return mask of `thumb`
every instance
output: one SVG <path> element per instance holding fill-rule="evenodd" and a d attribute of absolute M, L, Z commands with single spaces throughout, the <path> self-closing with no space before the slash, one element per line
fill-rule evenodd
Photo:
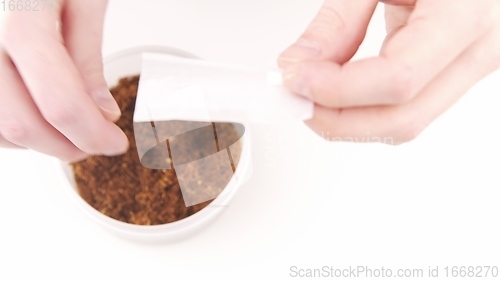
<path fill-rule="evenodd" d="M 104 78 L 103 72 L 102 53 L 101 54 L 103 26 L 106 8 L 107 4 L 107 0 L 89 0 L 85 1 L 77 0 L 68 0 L 63 8 L 62 21 L 63 30 L 62 31 L 66 47 L 85 84 L 86 91 L 100 108 L 104 116 L 109 120 L 115 121 L 120 117 L 121 113 L 120 109 L 110 92 Z"/>
<path fill-rule="evenodd" d="M 341 64 L 345 63 L 354 55 L 365 36 L 367 27 L 378 2 L 377 0 L 326 0 L 316 16 L 296 43 L 291 46 L 282 53 L 278 59 L 278 63 L 281 68 L 285 68 L 290 64 L 308 60 L 331 60 Z"/>

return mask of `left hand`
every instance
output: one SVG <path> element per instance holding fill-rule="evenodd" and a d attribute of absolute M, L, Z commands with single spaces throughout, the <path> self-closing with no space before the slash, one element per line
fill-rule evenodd
<path fill-rule="evenodd" d="M 350 61 L 363 39 L 370 19 L 379 0 L 326 0 L 321 10 L 300 39 L 279 57 L 279 66 L 284 69 L 284 83 L 293 92 L 313 100 L 316 104 L 314 117 L 306 123 L 320 135 L 337 140 L 349 140 L 364 139 L 370 135 L 370 140 L 396 144 L 412 140 L 428 125 L 453 104 L 477 82 L 500 67 L 500 0 L 494 0 L 385 0 L 387 35 L 379 56 L 358 61 Z"/>

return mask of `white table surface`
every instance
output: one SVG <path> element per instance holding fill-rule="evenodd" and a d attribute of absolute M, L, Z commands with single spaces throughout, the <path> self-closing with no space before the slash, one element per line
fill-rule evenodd
<path fill-rule="evenodd" d="M 303 125 L 253 128 L 253 146 L 254 176 L 241 189 L 225 212 L 208 227 L 196 235 L 172 244 L 143 245 L 118 238 L 86 218 L 71 203 L 54 174 L 53 159 L 33 152 L 0 150 L 0 280 L 281 280 L 290 278 L 290 268 L 369 266 L 373 268 L 426 268 L 433 266 L 474 265 L 500 265 L 500 147 L 500 94 L 500 73 L 497 72 L 480 82 L 457 104 L 433 124 L 413 143 L 395 147 L 381 145 L 328 143 L 316 137 Z M 104 55 L 140 45 L 166 45 L 183 49 L 210 60 L 274 67 L 276 55 L 299 35 L 321 4 L 321 0 L 206 0 L 112 0 L 109 7 L 105 31 Z M 383 36 L 382 10 L 378 10 L 366 41 L 360 52 L 359 57 L 375 54 Z"/>

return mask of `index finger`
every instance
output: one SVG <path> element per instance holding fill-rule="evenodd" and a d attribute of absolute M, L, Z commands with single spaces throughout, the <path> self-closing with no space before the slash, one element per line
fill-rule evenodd
<path fill-rule="evenodd" d="M 85 91 L 85 87 L 81 77 L 65 47 L 59 30 L 60 26 L 59 11 L 53 10 L 47 10 L 38 12 L 13 12 L 7 22 L 4 38 L 4 46 L 15 64 L 40 112 L 45 119 L 79 148 L 89 154 L 96 154 L 115 155 L 125 152 L 128 147 L 128 141 L 124 133 L 114 124 L 106 119 L 100 111 L 99 108 Z"/>
<path fill-rule="evenodd" d="M 278 64 L 283 68 L 295 63 L 307 60 L 331 60 L 341 64 L 352 58 L 365 36 L 368 25 L 377 5 L 378 0 L 325 0 L 318 13 L 295 44 L 291 46 L 282 53 L 278 59 Z"/>
<path fill-rule="evenodd" d="M 5 138 L 4 139 L 0 133 L 0 148 L 24 148 L 7 141 Z"/>
<path fill-rule="evenodd" d="M 328 107 L 348 107 L 398 104 L 410 101 L 431 81 L 438 75 L 473 43 L 489 30 L 493 22 L 487 1 L 464 0 L 460 1 L 446 0 L 436 1 L 420 0 L 407 24 L 388 40 L 378 57 L 347 63 L 343 65 L 330 61 L 314 62 L 307 62 L 293 66 L 285 70 L 285 83 L 292 91 L 307 96 L 319 104 Z"/>

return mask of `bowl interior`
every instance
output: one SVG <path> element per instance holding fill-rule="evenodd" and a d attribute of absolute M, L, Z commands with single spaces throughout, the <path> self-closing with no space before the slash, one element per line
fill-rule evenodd
<path fill-rule="evenodd" d="M 207 221 L 227 206 L 228 202 L 232 197 L 239 186 L 244 181 L 248 180 L 251 170 L 251 166 L 249 138 L 249 133 L 246 129 L 240 140 L 242 149 L 239 164 L 235 174 L 221 194 L 210 204 L 198 213 L 183 219 L 168 224 L 148 226 L 130 224 L 119 221 L 102 214 L 91 206 L 80 197 L 72 170 L 69 164 L 62 163 L 60 171 L 65 181 L 65 184 L 71 186 L 72 197 L 76 198 L 80 207 L 96 221 L 123 234 L 137 238 L 160 236 L 174 236 Z M 108 57 L 104 61 L 104 75 L 109 87 L 115 86 L 121 78 L 140 74 L 142 59 L 142 53 L 149 52 L 164 53 L 183 57 L 196 58 L 196 57 L 186 52 L 172 48 L 160 47 L 144 47 L 142 48 L 132 49 L 120 52 Z"/>

